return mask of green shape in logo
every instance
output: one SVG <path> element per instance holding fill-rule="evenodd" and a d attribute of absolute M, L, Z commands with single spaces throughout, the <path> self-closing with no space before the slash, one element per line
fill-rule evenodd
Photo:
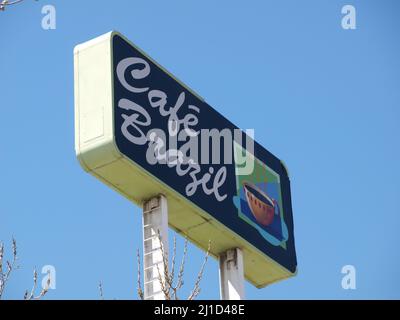
<path fill-rule="evenodd" d="M 285 249 L 288 238 L 288 230 L 285 222 L 282 201 L 280 179 L 279 175 L 236 142 L 234 142 L 235 171 L 237 192 L 235 197 L 233 197 L 233 201 L 238 211 L 239 217 L 255 228 L 268 242 L 275 246 L 280 246 Z"/>

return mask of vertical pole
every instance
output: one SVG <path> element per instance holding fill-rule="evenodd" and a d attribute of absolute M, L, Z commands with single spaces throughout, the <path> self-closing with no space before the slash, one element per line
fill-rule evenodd
<path fill-rule="evenodd" d="M 144 286 L 144 300 L 165 300 L 166 298 L 162 290 L 159 276 L 161 276 L 161 281 L 165 284 L 164 268 L 162 252 L 163 249 L 165 255 L 168 256 L 168 216 L 167 199 L 162 194 L 145 202 L 143 206 L 143 264 Z M 162 244 L 162 250 L 160 241 L 159 240 L 158 233 L 159 231 Z"/>
<path fill-rule="evenodd" d="M 219 257 L 219 266 L 220 286 L 220 290 L 221 300 L 240 300 L 244 299 L 244 276 L 243 255 L 243 251 L 239 248 L 234 248 L 226 251 L 222 253 Z"/>

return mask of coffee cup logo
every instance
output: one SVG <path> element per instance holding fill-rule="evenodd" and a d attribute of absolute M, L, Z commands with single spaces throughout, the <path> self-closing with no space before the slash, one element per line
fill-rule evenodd
<path fill-rule="evenodd" d="M 264 226 L 270 225 L 273 221 L 276 214 L 275 209 L 277 204 L 275 200 L 271 198 L 264 192 L 259 188 L 253 184 L 249 182 L 244 182 L 243 186 L 246 197 L 247 202 L 250 208 L 251 212 L 258 223 Z"/>
<path fill-rule="evenodd" d="M 265 163 L 262 162 L 250 153 L 246 153 L 246 161 L 250 161 L 254 163 L 254 170 L 247 175 L 243 175 L 236 161 L 239 156 L 235 156 L 236 176 L 236 184 L 237 192 L 232 201 L 237 209 L 238 216 L 245 222 L 250 225 L 265 239 L 274 246 L 280 246 L 286 250 L 286 242 L 289 237 L 288 229 L 285 222 L 285 218 L 282 203 L 280 176 Z M 242 155 L 244 151 L 241 145 L 234 143 L 235 155 Z"/>

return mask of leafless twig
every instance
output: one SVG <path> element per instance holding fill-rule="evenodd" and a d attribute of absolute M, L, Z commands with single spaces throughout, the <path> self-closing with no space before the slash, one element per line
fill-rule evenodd
<path fill-rule="evenodd" d="M 104 300 L 103 287 L 103 285 L 101 281 L 99 281 L 99 286 L 98 284 L 100 299 L 103 300 Z"/>
<path fill-rule="evenodd" d="M 170 288 L 166 281 L 166 277 L 162 278 L 159 266 L 159 264 L 156 264 L 158 274 L 158 278 L 161 288 L 161 289 L 164 294 L 166 300 L 171 300 L 169 294 Z M 164 268 L 164 274 L 165 272 L 165 266 Z"/>
<path fill-rule="evenodd" d="M 175 273 L 175 269 L 176 251 L 176 238 L 174 235 L 173 242 L 173 250 L 171 264 L 171 271 L 169 275 L 169 279 L 172 285 L 172 283 L 173 279 L 174 281 Z"/>
<path fill-rule="evenodd" d="M 200 292 L 200 288 L 199 286 L 203 276 L 204 269 L 208 259 L 211 246 L 211 242 L 209 240 L 207 252 L 200 270 L 197 277 L 194 287 L 189 297 L 188 296 L 188 300 L 193 300 L 197 297 Z"/>
<path fill-rule="evenodd" d="M 178 290 L 183 286 L 184 282 L 183 278 L 184 274 L 184 268 L 186 260 L 187 252 L 188 240 L 189 239 L 185 238 L 184 249 L 182 258 L 178 275 L 177 283 L 176 287 L 176 291 L 175 290 L 174 295 L 175 299 L 179 299 L 177 297 L 177 292 L 175 292 Z"/>
<path fill-rule="evenodd" d="M 164 249 L 163 243 L 161 237 L 160 231 L 158 230 L 157 234 L 162 256 L 163 262 L 164 279 L 161 279 L 161 275 L 159 270 L 159 266 L 157 263 L 157 269 L 159 277 L 160 284 L 163 292 L 165 296 L 166 300 L 171 300 L 171 297 L 170 292 L 173 286 L 173 277 L 171 277 L 171 273 L 169 271 L 169 258 L 167 253 Z M 175 236 L 174 238 L 174 243 L 176 243 Z M 173 265 L 171 269 L 174 269 Z"/>
<path fill-rule="evenodd" d="M 141 280 L 141 270 L 140 255 L 139 248 L 137 251 L 137 267 L 138 271 L 137 288 L 137 293 L 140 299 L 143 300 L 144 300 L 144 294 L 142 289 Z"/>
<path fill-rule="evenodd" d="M 6 284 L 9 279 L 12 272 L 13 270 L 18 269 L 17 262 L 17 245 L 16 241 L 13 237 L 12 240 L 12 246 L 13 258 L 11 262 L 7 260 L 6 263 L 7 267 L 7 271 L 3 271 L 4 269 L 3 265 L 4 261 L 4 244 L 0 242 L 0 299 L 2 298 L 5 288 Z"/>
<path fill-rule="evenodd" d="M 16 240 L 12 237 L 12 252 L 13 258 L 11 262 L 7 260 L 5 263 L 7 267 L 7 271 L 4 271 L 4 244 L 0 242 L 0 300 L 2 297 L 8 280 L 9 280 L 11 273 L 20 267 L 17 264 L 18 257 L 17 256 L 17 245 Z M 35 293 L 37 285 L 38 275 L 36 269 L 34 269 L 33 279 L 34 283 L 32 288 L 30 292 L 26 291 L 24 295 L 24 300 L 38 300 L 42 298 L 48 291 L 50 287 L 51 281 L 50 275 L 50 271 L 49 271 L 47 280 L 46 285 L 40 292 L 36 297 Z"/>
<path fill-rule="evenodd" d="M 158 277 L 160 284 L 162 290 L 165 296 L 166 300 L 179 300 L 178 296 L 178 292 L 182 287 L 184 283 L 183 279 L 184 273 L 184 269 L 186 260 L 187 252 L 187 245 L 189 239 L 185 238 L 184 250 L 183 254 L 176 283 L 174 283 L 176 263 L 176 237 L 174 237 L 173 247 L 173 251 L 171 263 L 171 267 L 169 267 L 169 258 L 163 247 L 163 243 L 161 237 L 160 232 L 158 232 L 158 238 L 160 245 L 162 255 L 163 259 L 164 279 L 162 279 L 160 269 L 157 263 Z M 199 272 L 195 283 L 194 288 L 188 298 L 188 300 L 193 300 L 197 297 L 200 292 L 200 283 L 202 279 L 206 263 L 207 263 L 211 247 L 211 242 L 209 242 L 208 247 L 204 261 Z"/>
<path fill-rule="evenodd" d="M 50 275 L 50 271 L 49 270 L 48 275 L 45 287 L 43 288 L 37 296 L 35 296 L 35 292 L 37 287 L 37 283 L 38 275 L 36 269 L 34 269 L 33 282 L 34 280 L 33 286 L 30 293 L 29 294 L 27 290 L 24 295 L 24 300 L 40 300 L 48 291 L 50 287 L 51 281 Z"/>
<path fill-rule="evenodd" d="M 8 0 L 2 0 L 0 3 L 0 11 L 4 11 L 7 6 L 14 5 L 22 2 L 25 0 L 16 0 L 12 1 Z M 39 0 L 34 0 L 37 1 Z"/>

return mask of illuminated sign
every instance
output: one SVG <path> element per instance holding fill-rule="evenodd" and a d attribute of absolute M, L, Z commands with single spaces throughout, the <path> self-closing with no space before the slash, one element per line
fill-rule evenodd
<path fill-rule="evenodd" d="M 294 242 L 290 186 L 287 170 L 279 159 L 253 140 L 252 130 L 243 132 L 209 105 L 205 101 L 118 33 L 112 32 L 75 47 L 75 92 L 76 146 L 77 156 L 85 169 L 129 199 L 138 204 L 160 193 L 165 194 L 168 200 L 170 226 L 203 248 L 207 248 L 208 240 L 212 241 L 212 254 L 216 256 L 230 247 L 241 247 L 244 253 L 245 277 L 256 286 L 260 287 L 295 274 L 297 266 Z"/>

